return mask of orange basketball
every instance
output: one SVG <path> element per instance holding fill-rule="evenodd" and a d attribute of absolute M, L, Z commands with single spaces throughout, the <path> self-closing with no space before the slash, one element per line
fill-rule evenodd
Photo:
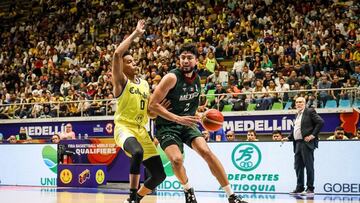
<path fill-rule="evenodd" d="M 215 109 L 210 109 L 205 112 L 202 117 L 202 124 L 205 129 L 209 131 L 216 131 L 220 129 L 223 125 L 224 119 L 224 117 L 221 112 Z"/>

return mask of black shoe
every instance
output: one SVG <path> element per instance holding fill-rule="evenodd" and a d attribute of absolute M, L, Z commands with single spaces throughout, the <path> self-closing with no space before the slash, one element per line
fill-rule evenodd
<path fill-rule="evenodd" d="M 314 190 L 310 189 L 306 189 L 306 191 L 303 191 L 301 194 L 301 195 L 306 196 L 314 196 Z"/>
<path fill-rule="evenodd" d="M 301 195 L 304 190 L 305 189 L 300 189 L 298 188 L 293 191 L 288 194 L 292 195 Z"/>
<path fill-rule="evenodd" d="M 194 193 L 194 189 L 192 188 L 188 189 L 190 190 L 184 191 L 185 195 L 185 197 L 186 203 L 197 203 L 197 201 Z"/>
<path fill-rule="evenodd" d="M 228 199 L 229 203 L 249 203 L 243 200 L 242 199 L 241 197 L 234 194 L 232 194 Z"/>
<path fill-rule="evenodd" d="M 140 203 L 140 199 L 136 198 L 134 199 L 128 198 L 128 199 L 123 202 L 126 203 Z"/>

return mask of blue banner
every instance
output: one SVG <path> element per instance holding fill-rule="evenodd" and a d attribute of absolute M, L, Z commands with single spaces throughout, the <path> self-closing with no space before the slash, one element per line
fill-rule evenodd
<path fill-rule="evenodd" d="M 224 119 L 225 120 L 223 126 L 224 130 L 231 130 L 238 134 L 246 134 L 248 130 L 253 129 L 260 134 L 271 134 L 275 130 L 279 130 L 283 133 L 290 133 L 294 122 L 295 116 L 287 114 L 285 115 L 269 115 L 237 116 L 225 116 Z M 340 119 L 340 113 L 323 113 L 319 115 L 326 121 L 321 131 L 323 133 L 334 132 L 335 128 L 341 124 Z"/>
<path fill-rule="evenodd" d="M 60 133 L 65 131 L 65 125 L 70 122 L 78 140 L 80 133 L 83 140 L 86 133 L 90 137 L 113 137 L 114 125 L 113 119 L 108 117 L 101 120 L 86 121 L 87 118 L 82 118 L 85 120 L 77 121 L 73 121 L 53 122 L 52 121 L 44 122 L 0 123 L 0 131 L 6 140 L 11 135 L 15 135 L 19 133 L 20 126 L 26 129 L 28 135 L 36 139 L 47 138 L 51 136 L 55 133 Z M 290 133 L 294 120 L 294 114 L 288 114 L 258 115 L 234 115 L 233 112 L 229 115 L 224 113 L 225 120 L 223 126 L 224 130 L 233 130 L 237 134 L 246 134 L 249 129 L 254 129 L 257 133 L 264 134 L 270 134 L 274 130 L 280 130 L 284 133 Z M 357 119 L 353 119 L 357 116 L 352 116 L 352 113 L 347 112 L 345 113 L 318 113 L 325 120 L 325 124 L 320 132 L 325 133 L 334 132 L 334 129 L 344 123 L 351 125 L 357 126 Z M 151 124 L 146 127 L 149 131 L 153 126 L 153 122 L 148 122 Z M 25 122 L 29 120 L 21 120 Z"/>
<path fill-rule="evenodd" d="M 95 136 L 96 137 L 113 137 L 114 124 L 113 120 L 98 120 L 96 121 L 79 121 L 57 122 L 25 122 L 0 124 L 0 133 L 2 133 L 5 139 L 11 135 L 15 135 L 19 134 L 19 131 L 21 127 L 25 128 L 28 135 L 34 138 L 47 138 L 55 134 L 60 134 L 65 131 L 65 126 L 68 122 L 72 124 L 72 128 L 75 133 L 77 140 L 79 137 L 79 133 L 83 139 L 85 134 L 88 134 L 89 137 Z"/>

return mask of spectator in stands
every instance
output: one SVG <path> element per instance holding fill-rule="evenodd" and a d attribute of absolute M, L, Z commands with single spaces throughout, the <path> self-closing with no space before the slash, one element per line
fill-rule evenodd
<path fill-rule="evenodd" d="M 243 85 L 243 87 L 241 91 L 241 92 L 246 95 L 243 95 L 243 99 L 244 99 L 246 103 L 250 103 L 250 102 L 252 98 L 253 88 L 250 87 L 250 83 L 248 82 L 244 82 Z"/>
<path fill-rule="evenodd" d="M 19 134 L 16 135 L 16 139 L 19 140 L 27 140 L 32 138 L 27 134 L 25 127 L 24 129 L 24 127 L 20 127 Z"/>
<path fill-rule="evenodd" d="M 235 135 L 234 131 L 230 131 L 232 130 L 228 131 L 226 134 L 226 137 L 227 141 L 232 142 L 232 141 L 236 141 Z"/>
<path fill-rule="evenodd" d="M 225 132 L 222 127 L 221 129 L 220 127 L 220 129 L 216 131 L 210 132 L 210 141 L 220 142 L 221 141 L 226 141 L 226 137 Z"/>
<path fill-rule="evenodd" d="M 319 106 L 319 104 L 315 94 L 311 93 L 309 93 L 308 96 L 306 104 L 307 109 L 308 108 L 318 108 Z"/>
<path fill-rule="evenodd" d="M 259 141 L 256 136 L 256 131 L 252 129 L 250 131 L 249 129 L 247 133 L 247 137 L 246 141 Z"/>
<path fill-rule="evenodd" d="M 213 89 L 216 87 L 216 84 L 220 84 L 221 82 L 221 78 L 219 77 L 220 75 L 219 76 L 220 72 L 219 69 L 215 69 L 215 70 L 212 74 L 208 76 L 206 81 L 207 87 L 206 85 L 206 90 Z"/>
<path fill-rule="evenodd" d="M 337 105 L 338 104 L 340 97 L 344 95 L 342 94 L 341 93 L 340 87 L 341 89 L 343 86 L 344 85 L 339 82 L 339 78 L 336 74 L 333 76 L 333 80 L 332 80 L 330 88 L 336 88 L 340 90 L 331 90 L 330 92 L 331 98 L 337 101 Z"/>
<path fill-rule="evenodd" d="M 51 139 L 51 142 L 55 144 L 58 144 L 60 141 L 61 140 L 59 135 L 58 134 L 54 134 Z"/>
<path fill-rule="evenodd" d="M 352 139 L 357 140 L 359 140 L 360 138 L 360 128 L 357 128 L 355 135 L 352 137 Z"/>
<path fill-rule="evenodd" d="M 208 100 L 204 92 L 202 92 L 199 99 L 199 106 L 197 110 L 199 112 L 205 112 L 208 108 L 207 109 L 208 104 Z"/>
<path fill-rule="evenodd" d="M 272 140 L 275 141 L 282 141 L 282 134 L 280 130 L 274 130 L 272 133 Z"/>
<path fill-rule="evenodd" d="M 207 142 L 211 141 L 210 140 L 210 132 L 206 130 L 203 130 L 202 133 L 202 135 Z"/>
<path fill-rule="evenodd" d="M 278 93 L 278 97 L 280 101 L 288 101 L 289 97 L 287 92 L 285 91 L 290 91 L 290 87 L 289 84 L 286 83 L 284 78 L 283 77 L 279 78 L 279 84 L 280 82 L 279 86 L 276 87 L 276 91 L 280 92 Z"/>
<path fill-rule="evenodd" d="M 227 103 L 228 103 L 226 99 L 226 91 L 221 84 L 216 84 L 215 95 L 216 93 L 215 101 L 214 99 L 211 103 L 211 107 L 220 111 L 222 111 L 222 110 Z"/>
<path fill-rule="evenodd" d="M 327 138 L 327 140 L 348 140 L 348 138 L 345 134 L 344 128 L 339 126 L 338 128 L 337 126 L 334 133 L 335 134 Z"/>
<path fill-rule="evenodd" d="M 17 140 L 15 136 L 13 135 L 12 135 L 6 140 L 11 144 L 16 144 L 17 142 Z"/>
<path fill-rule="evenodd" d="M 323 107 L 324 106 L 326 105 L 326 101 L 330 98 L 330 90 L 320 90 L 319 93 L 319 100 Z M 321 78 L 321 82 L 318 83 L 317 86 L 318 89 L 330 89 L 331 85 L 331 82 L 329 82 L 327 76 L 325 75 L 324 74 Z"/>
<path fill-rule="evenodd" d="M 76 137 L 75 133 L 72 128 L 72 124 L 71 123 L 67 123 L 65 127 L 65 132 L 61 133 L 60 136 L 61 140 L 67 140 L 76 139 Z"/>
<path fill-rule="evenodd" d="M 246 81 L 250 86 L 255 78 L 255 75 L 253 71 L 252 72 L 246 64 L 243 68 L 243 72 L 241 74 L 241 78 L 243 85 Z"/>

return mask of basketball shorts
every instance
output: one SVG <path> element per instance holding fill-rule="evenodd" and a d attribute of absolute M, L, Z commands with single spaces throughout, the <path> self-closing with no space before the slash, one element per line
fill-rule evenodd
<path fill-rule="evenodd" d="M 117 145 L 124 149 L 124 144 L 127 138 L 131 137 L 135 137 L 142 147 L 144 152 L 143 159 L 144 160 L 146 160 L 151 157 L 159 155 L 153 142 L 148 134 L 146 128 L 132 125 L 120 124 L 116 124 L 118 125 L 115 125 L 114 135 L 114 139 Z M 126 152 L 127 156 L 131 157 L 131 155 Z"/>
<path fill-rule="evenodd" d="M 191 149 L 191 143 L 194 139 L 198 137 L 202 137 L 201 133 L 197 127 L 193 128 L 186 126 L 175 124 L 171 124 L 173 125 L 157 125 L 156 128 L 156 137 L 158 140 L 162 149 L 165 150 L 165 148 L 169 146 L 174 144 L 178 146 L 181 152 L 183 153 L 183 147 L 184 149 L 183 143 L 187 144 Z"/>

